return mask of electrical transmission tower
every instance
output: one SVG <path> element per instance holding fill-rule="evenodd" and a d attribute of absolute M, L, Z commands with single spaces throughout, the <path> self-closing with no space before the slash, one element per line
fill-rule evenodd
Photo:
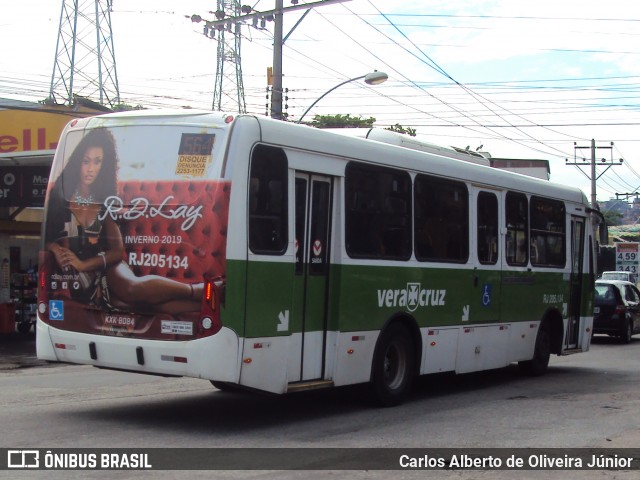
<path fill-rule="evenodd" d="M 293 28 L 295 29 L 310 10 L 318 6 L 344 2 L 350 0 L 320 0 L 299 5 L 299 0 L 291 0 L 292 7 L 283 7 L 283 0 L 275 0 L 276 8 L 265 12 L 260 12 L 247 5 L 241 6 L 239 1 L 228 1 L 218 0 L 215 20 L 205 20 L 199 15 L 195 14 L 190 17 L 192 22 L 198 23 L 204 21 L 204 34 L 213 39 L 218 31 L 217 69 L 215 82 L 213 110 L 229 110 L 237 108 L 239 113 L 246 113 L 242 75 L 240 48 L 241 34 L 241 25 L 250 20 L 254 28 L 265 29 L 266 22 L 274 21 L 274 46 L 273 65 L 271 69 L 272 85 L 271 117 L 283 120 L 282 103 L 283 98 L 282 79 L 282 45 L 291 32 L 283 38 L 283 12 L 303 9 L 307 11 Z M 226 68 L 227 64 L 235 65 L 235 69 Z M 223 91 L 223 83 L 225 79 L 228 84 Z"/>
<path fill-rule="evenodd" d="M 246 109 L 241 62 L 241 26 L 240 22 L 215 27 L 206 25 L 203 32 L 213 38 L 218 31 L 217 61 L 212 110 L 223 111 L 236 111 L 240 113 L 246 113 Z M 242 8 L 239 0 L 218 0 L 215 15 L 218 20 L 239 16 Z"/>
<path fill-rule="evenodd" d="M 73 105 L 75 96 L 88 98 L 111 108 L 120 103 L 120 97 L 118 84 L 110 14 L 112 10 L 112 0 L 62 0 L 62 5 L 54 66 L 51 82 L 49 103 Z"/>

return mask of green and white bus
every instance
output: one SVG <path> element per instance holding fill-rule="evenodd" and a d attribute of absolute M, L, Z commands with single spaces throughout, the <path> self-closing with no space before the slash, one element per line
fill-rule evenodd
<path fill-rule="evenodd" d="M 45 207 L 39 275 L 37 350 L 38 358 L 133 372 L 207 379 L 221 389 L 243 387 L 282 394 L 307 389 L 369 383 L 373 397 L 384 405 L 396 405 L 406 397 L 414 376 L 440 372 L 464 373 L 504 367 L 516 361 L 528 374 L 543 374 L 552 353 L 559 355 L 588 351 L 591 341 L 596 242 L 595 219 L 582 190 L 463 161 L 262 117 L 182 110 L 117 113 L 72 121 L 63 131 L 53 164 Z"/>

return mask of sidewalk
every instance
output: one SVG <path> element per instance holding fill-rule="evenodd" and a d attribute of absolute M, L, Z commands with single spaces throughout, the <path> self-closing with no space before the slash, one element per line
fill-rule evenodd
<path fill-rule="evenodd" d="M 4 334 L 0 335 L 0 371 L 10 370 L 48 365 L 48 362 L 36 359 L 35 333 L 32 331 L 27 334 L 23 334 L 16 332 L 9 334 Z"/>

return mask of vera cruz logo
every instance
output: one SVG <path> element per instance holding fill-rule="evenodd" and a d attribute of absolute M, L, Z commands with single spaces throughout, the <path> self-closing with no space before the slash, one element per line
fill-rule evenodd
<path fill-rule="evenodd" d="M 395 307 L 400 307 L 405 308 L 412 313 L 419 307 L 432 306 L 445 306 L 446 290 L 438 289 L 422 289 L 420 283 L 407 283 L 406 289 L 377 289 L 378 308 L 386 307 L 390 308 Z"/>

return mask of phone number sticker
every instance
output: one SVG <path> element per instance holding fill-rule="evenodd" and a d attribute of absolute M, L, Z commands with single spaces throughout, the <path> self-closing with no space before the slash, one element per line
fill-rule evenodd
<path fill-rule="evenodd" d="M 179 269 L 177 268 L 187 269 L 189 265 L 188 257 L 174 255 L 129 252 L 129 264 L 132 266 L 138 266 L 168 268 Z"/>

